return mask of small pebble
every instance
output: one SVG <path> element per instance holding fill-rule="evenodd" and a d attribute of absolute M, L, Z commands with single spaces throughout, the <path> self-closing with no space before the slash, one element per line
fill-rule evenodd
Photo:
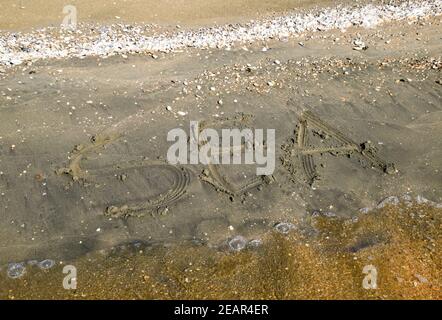
<path fill-rule="evenodd" d="M 243 236 L 235 236 L 235 237 L 231 239 L 228 243 L 230 249 L 234 251 L 240 251 L 244 249 L 246 247 L 247 241 Z"/>
<path fill-rule="evenodd" d="M 11 279 L 16 279 L 21 277 L 25 274 L 26 270 L 24 263 L 12 263 L 8 265 L 7 273 L 8 277 L 13 278 Z"/>
<path fill-rule="evenodd" d="M 277 224 L 276 223 L 275 227 L 274 227 L 276 231 L 283 234 L 288 234 L 291 230 L 295 228 L 295 226 L 291 223 L 281 222 Z"/>
<path fill-rule="evenodd" d="M 43 270 L 46 270 L 51 268 L 55 265 L 55 261 L 54 261 L 50 259 L 46 259 L 38 263 L 38 267 Z"/>

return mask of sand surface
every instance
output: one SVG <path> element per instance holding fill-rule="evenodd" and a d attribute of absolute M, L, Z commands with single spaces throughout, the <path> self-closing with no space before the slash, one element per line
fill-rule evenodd
<path fill-rule="evenodd" d="M 67 5 L 73 5 L 77 8 L 78 22 L 89 22 L 102 24 L 107 23 L 142 23 L 166 25 L 196 26 L 244 21 L 267 15 L 280 13 L 295 8 L 308 8 L 318 5 L 342 3 L 346 1 L 326 0 L 281 0 L 277 1 L 263 0 L 258 1 L 250 0 L 228 0 L 224 1 L 214 0 L 165 0 L 161 1 L 147 0 L 130 0 L 116 1 L 100 0 L 92 2 L 87 0 L 74 0 L 70 1 L 60 0 L 5 0 L 0 3 L 0 30 L 28 30 L 32 28 L 40 28 L 50 26 L 59 26 L 64 18 L 63 7 Z"/>
<path fill-rule="evenodd" d="M 248 240 L 262 240 L 280 223 L 291 223 L 302 231 L 304 243 L 315 238 L 305 223 L 313 216 L 321 215 L 346 221 L 354 221 L 389 204 L 426 203 L 438 222 L 442 200 L 442 65 L 441 20 L 440 16 L 426 19 L 391 22 L 376 28 L 351 27 L 344 32 L 340 30 L 310 32 L 286 39 L 273 39 L 235 46 L 227 50 L 190 48 L 181 52 L 93 57 L 56 60 L 48 59 L 20 65 L 0 73 L 0 250 L 0 263 L 4 272 L 8 263 L 34 260 L 74 261 L 89 253 L 139 243 L 146 247 L 191 243 L 215 250 L 228 250 L 229 240 L 239 235 Z M 166 160 L 168 131 L 179 126 L 188 132 L 190 120 L 206 121 L 215 129 L 238 127 L 276 129 L 276 170 L 270 179 L 255 177 L 255 167 L 224 165 L 209 170 L 203 165 L 170 166 Z M 238 1 L 234 4 L 247 11 L 240 16 L 277 12 L 292 6 L 291 1 L 261 2 Z M 223 11 L 229 19 L 237 9 L 232 4 L 227 11 L 219 3 L 195 18 L 195 11 L 183 10 L 182 22 L 218 18 Z M 18 23 L 1 19 L 3 28 L 27 28 L 48 23 L 35 16 L 33 21 Z M 131 19 L 145 21 L 154 11 L 143 14 L 130 9 L 134 1 L 127 1 Z M 119 10 L 109 5 L 106 15 L 89 10 L 92 21 L 98 13 L 105 22 Z M 157 22 L 169 22 L 178 18 L 163 8 Z M 377 232 L 364 235 L 369 247 L 377 248 Z M 425 256 L 433 271 L 440 254 Z M 238 192 L 233 192 L 220 183 L 219 176 Z M 407 237 L 426 232 L 409 228 Z M 335 149 L 347 146 L 354 149 L 350 153 Z M 301 297 L 296 295 L 276 295 L 272 298 Z M 299 134 L 303 129 L 306 137 L 300 143 Z M 57 13 L 48 10 L 48 14 L 57 20 Z M 356 39 L 367 46 L 360 50 Z M 164 296 L 157 292 L 143 297 Z M 1 6 L 12 5 L 12 1 L 4 1 Z M 440 233 L 431 236 L 439 242 Z M 88 2 L 76 1 L 80 7 Z"/>

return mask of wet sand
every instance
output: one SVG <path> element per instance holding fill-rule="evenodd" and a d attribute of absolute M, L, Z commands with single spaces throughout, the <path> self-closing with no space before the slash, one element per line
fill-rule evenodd
<path fill-rule="evenodd" d="M 120 298 L 423 298 L 440 299 L 440 233 L 442 114 L 440 16 L 426 19 L 391 22 L 374 29 L 354 28 L 301 33 L 295 37 L 259 41 L 223 49 L 187 49 L 180 52 L 77 58 L 58 60 L 46 59 L 19 65 L 0 73 L 0 213 L 0 250 L 1 280 L 10 291 L 7 297 Z M 189 120 L 207 121 L 216 129 L 233 127 L 276 128 L 277 167 L 271 179 L 255 179 L 255 167 L 221 166 L 209 171 L 204 165 L 174 166 L 167 164 L 167 131 L 180 126 L 188 132 Z M 74 263 L 84 270 L 98 266 L 77 292 L 56 291 L 47 296 L 40 289 L 59 286 L 60 266 L 42 273 L 29 266 L 23 278 L 7 279 L 8 263 L 45 259 Z M 360 286 L 362 267 L 372 260 L 387 275 L 379 292 L 364 291 Z M 263 241 L 257 251 L 229 252 L 227 243 L 236 236 Z M 181 274 L 187 256 L 201 262 L 194 283 Z M 278 223 L 292 223 L 297 229 L 286 238 L 273 231 Z M 95 278 L 118 279 L 118 288 L 110 291 L 94 282 Z M 311 217 L 319 216 L 326 226 L 311 226 Z M 129 280 L 126 269 L 137 269 L 136 279 Z M 143 255 L 129 254 L 131 248 L 143 249 Z M 378 211 L 387 203 L 400 205 Z M 242 192 L 232 192 L 222 181 Z M 250 287 L 255 288 L 250 297 L 244 289 Z M 327 267 L 317 275 L 318 265 Z M 318 279 L 328 279 L 318 287 Z M 406 207 L 411 200 L 417 207 Z"/>

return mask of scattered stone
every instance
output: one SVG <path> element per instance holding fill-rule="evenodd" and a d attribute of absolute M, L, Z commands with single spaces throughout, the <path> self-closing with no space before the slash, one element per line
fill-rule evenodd
<path fill-rule="evenodd" d="M 169 211 L 169 209 L 166 205 L 166 207 L 160 208 L 158 211 L 159 214 L 163 216 L 167 215 Z"/>
<path fill-rule="evenodd" d="M 254 239 L 252 240 L 247 243 L 247 247 L 252 249 L 260 247 L 262 244 L 262 240 L 258 239 Z"/>
<path fill-rule="evenodd" d="M 230 249 L 234 251 L 240 251 L 244 249 L 246 247 L 247 241 L 243 236 L 239 236 L 239 235 L 231 239 L 228 243 Z"/>
<path fill-rule="evenodd" d="M 295 227 L 292 223 L 280 222 L 281 223 L 277 223 L 274 227 L 277 232 L 284 234 L 288 234 L 291 230 L 295 228 Z"/>
<path fill-rule="evenodd" d="M 323 216 L 324 216 L 328 218 L 333 218 L 337 217 L 337 214 L 333 212 L 329 211 L 325 212 L 324 211 Z"/>
<path fill-rule="evenodd" d="M 12 263 L 8 265 L 7 273 L 8 277 L 13 278 L 11 279 L 16 279 L 21 277 L 25 274 L 26 270 L 24 263 Z"/>
<path fill-rule="evenodd" d="M 46 270 L 51 268 L 55 265 L 55 261 L 50 259 L 45 259 L 37 264 L 39 268 L 43 269 L 41 270 Z"/>
<path fill-rule="evenodd" d="M 353 50 L 361 51 L 363 50 L 367 50 L 368 48 L 368 47 L 362 40 L 358 38 L 353 41 Z"/>

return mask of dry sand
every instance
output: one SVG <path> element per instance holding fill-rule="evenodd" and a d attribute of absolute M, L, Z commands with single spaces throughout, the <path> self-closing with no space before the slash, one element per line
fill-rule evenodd
<path fill-rule="evenodd" d="M 279 13 L 294 8 L 309 8 L 317 5 L 343 3 L 347 1 L 325 0 L 283 0 L 278 1 L 262 0 L 258 1 L 250 0 L 228 0 L 224 1 L 214 0 L 164 0 L 160 1 L 148 0 L 128 0 L 118 1 L 98 0 L 93 2 L 86 0 L 74 0 L 70 1 L 60 0 L 5 0 L 0 2 L 0 30 L 28 30 L 32 28 L 40 28 L 50 26 L 59 26 L 64 16 L 62 10 L 65 5 L 75 5 L 78 13 L 78 22 L 90 22 L 102 24 L 111 23 L 142 23 L 166 25 L 196 26 L 245 21 L 266 15 Z"/>
<path fill-rule="evenodd" d="M 303 34 L 285 41 L 270 40 L 235 47 L 230 50 L 189 50 L 167 54 L 118 56 L 114 57 L 39 61 L 7 70 L 0 83 L 0 228 L 0 256 L 2 280 L 9 291 L 8 297 L 39 297 L 42 292 L 29 290 L 30 286 L 45 288 L 44 283 L 57 283 L 59 268 L 41 273 L 31 271 L 23 278 L 12 280 L 5 277 L 8 262 L 49 259 L 73 263 L 89 269 L 90 261 L 83 255 L 103 250 L 104 257 L 91 256 L 98 260 L 97 275 L 116 278 L 121 283 L 128 283 L 125 269 L 136 268 L 137 279 L 109 296 L 88 277 L 88 286 L 73 294 L 57 291 L 53 296 L 85 298 L 103 297 L 166 298 L 239 298 L 440 298 L 440 249 L 440 204 L 442 200 L 442 135 L 441 18 L 433 17 L 416 21 L 392 22 L 376 29 L 350 28 L 345 33 L 335 30 Z M 230 194 L 208 183 L 204 165 L 174 167 L 166 164 L 167 132 L 177 126 L 188 130 L 189 120 L 207 120 L 216 128 L 241 125 L 253 128 L 276 128 L 277 166 L 272 180 L 238 194 Z M 177 268 L 175 263 L 186 259 L 179 253 L 185 242 L 202 247 L 184 246 L 197 260 L 207 256 L 207 249 L 214 257 L 215 265 L 202 261 L 197 285 L 187 285 L 184 277 L 168 272 Z M 360 267 L 371 260 L 388 275 L 384 290 L 373 294 L 360 289 Z M 222 165 L 216 171 L 237 187 L 249 184 L 255 168 Z M 233 255 L 226 252 L 227 240 L 239 235 L 248 240 L 261 239 L 264 243 L 261 249 Z M 300 156 L 303 150 L 353 145 L 354 140 L 359 148 L 348 155 L 323 150 L 313 156 Z M 267 234 L 280 222 L 292 223 L 298 230 L 287 240 Z M 269 278 L 245 277 L 257 265 L 269 276 L 278 265 L 287 265 L 289 282 L 282 271 Z M 138 242 L 147 254 L 125 256 L 124 250 L 112 258 L 108 253 L 133 246 Z M 329 223 L 325 231 L 310 228 L 310 219 L 319 215 Z M 299 271 L 306 267 L 305 291 L 290 291 L 288 284 L 299 287 Z M 390 207 L 378 214 L 375 208 L 385 198 L 392 203 L 402 201 L 399 207 Z M 298 144 L 300 125 L 305 119 L 308 140 Z M 349 239 L 334 224 L 336 220 L 345 225 L 350 224 Z M 407 201 L 424 202 L 430 198 L 429 207 L 406 207 Z M 332 253 L 326 253 L 314 245 L 309 250 L 305 243 L 322 242 Z M 333 278 L 336 270 L 342 267 L 347 277 L 344 282 Z M 329 280 L 315 293 L 316 278 L 323 275 Z M 355 50 L 355 39 L 360 39 L 369 47 L 365 50 Z M 335 265 L 317 276 L 317 265 Z M 160 269 L 162 259 L 172 260 L 170 269 Z M 243 290 L 251 284 L 257 287 L 251 297 Z M 394 252 L 398 258 L 387 264 L 384 260 Z M 293 262 L 289 257 L 301 254 L 302 262 Z M 142 284 L 160 289 L 140 291 Z M 329 231 L 332 242 L 320 237 Z M 340 252 L 352 252 L 340 260 Z M 36 20 L 23 28 L 41 24 Z M 211 273 L 222 274 L 212 279 L 207 275 Z M 305 109 L 317 116 L 306 116 Z M 164 252 L 163 245 L 173 246 Z M 399 271 L 404 264 L 409 270 Z"/>

